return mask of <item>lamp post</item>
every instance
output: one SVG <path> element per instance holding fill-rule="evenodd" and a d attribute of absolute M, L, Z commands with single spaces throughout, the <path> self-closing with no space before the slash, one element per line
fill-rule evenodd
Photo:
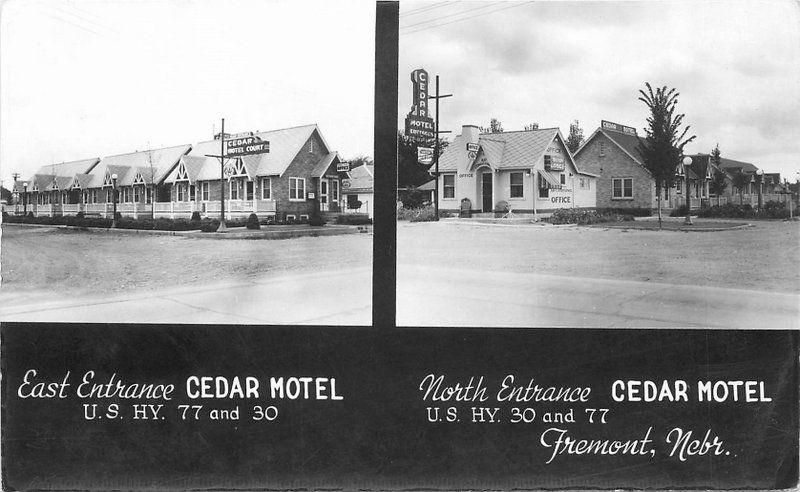
<path fill-rule="evenodd" d="M 23 186 L 23 217 L 27 215 L 27 193 L 28 183 L 24 181 Z"/>
<path fill-rule="evenodd" d="M 761 213 L 763 209 L 763 177 L 764 171 L 761 169 L 757 169 L 756 173 L 758 177 L 758 212 Z"/>
<path fill-rule="evenodd" d="M 117 185 L 117 181 L 118 177 L 116 173 L 111 175 L 112 183 L 112 194 L 113 212 L 111 228 L 117 228 L 117 206 L 116 208 L 117 200 L 117 191 L 116 193 Z"/>
<path fill-rule="evenodd" d="M 693 225 L 691 218 L 691 197 L 688 172 L 684 171 L 685 178 L 686 184 L 686 203 L 687 209 L 685 218 L 684 225 Z M 684 168 L 692 164 L 692 158 L 688 156 L 685 156 L 682 161 Z"/>

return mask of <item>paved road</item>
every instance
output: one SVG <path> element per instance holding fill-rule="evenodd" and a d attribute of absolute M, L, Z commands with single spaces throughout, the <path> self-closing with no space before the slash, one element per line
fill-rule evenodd
<path fill-rule="evenodd" d="M 615 327 L 767 328 L 800 328 L 800 295 L 697 286 L 526 273 L 515 273 L 451 267 L 443 268 L 400 264 L 398 268 L 397 325 L 451 326 L 528 327 L 534 326 Z"/>
<path fill-rule="evenodd" d="M 148 323 L 282 324 L 361 325 L 371 325 L 371 267 L 365 267 L 343 271 L 324 271 L 277 276 L 266 276 L 252 281 L 218 283 L 140 292 L 123 296 L 105 297 L 55 298 L 46 302 L 43 298 L 55 295 L 51 293 L 29 293 L 0 292 L 0 321 Z"/>

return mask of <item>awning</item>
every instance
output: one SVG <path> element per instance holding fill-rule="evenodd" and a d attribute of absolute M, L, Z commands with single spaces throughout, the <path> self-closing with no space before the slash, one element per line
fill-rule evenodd
<path fill-rule="evenodd" d="M 560 182 L 560 178 L 556 176 L 549 172 L 538 170 L 539 178 L 539 188 L 556 189 L 561 189 L 562 187 Z"/>

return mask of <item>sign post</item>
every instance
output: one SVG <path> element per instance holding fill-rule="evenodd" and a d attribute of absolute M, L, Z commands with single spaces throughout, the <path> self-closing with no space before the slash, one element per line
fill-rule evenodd
<path fill-rule="evenodd" d="M 440 133 L 450 133 L 450 131 L 439 131 L 439 99 L 448 97 L 452 97 L 452 94 L 440 95 L 439 90 L 439 76 L 436 74 L 436 96 L 428 96 L 436 101 L 435 128 L 434 154 L 435 178 L 435 193 L 434 197 L 435 221 L 439 221 L 439 209 L 438 205 L 439 199 L 439 153 L 440 155 L 439 136 Z"/>

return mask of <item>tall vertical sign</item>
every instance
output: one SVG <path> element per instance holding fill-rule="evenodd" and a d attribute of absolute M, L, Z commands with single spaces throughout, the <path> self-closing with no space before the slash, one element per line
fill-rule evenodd
<path fill-rule="evenodd" d="M 435 135 L 434 120 L 429 117 L 428 104 L 428 94 L 429 82 L 427 70 L 421 68 L 414 70 L 411 74 L 413 103 L 411 110 L 408 114 L 405 121 L 405 134 L 408 136 L 423 139 L 434 139 Z"/>

